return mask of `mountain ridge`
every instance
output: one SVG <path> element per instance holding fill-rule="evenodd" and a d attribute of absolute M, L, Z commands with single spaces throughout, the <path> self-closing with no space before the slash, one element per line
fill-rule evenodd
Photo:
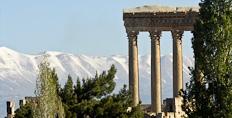
<path fill-rule="evenodd" d="M 36 54 L 25 54 L 19 53 L 6 47 L 0 47 L 0 107 L 0 114 L 4 114 L 0 117 L 4 117 L 6 114 L 6 101 L 9 100 L 16 102 L 16 106 L 18 106 L 18 100 L 24 98 L 24 96 L 33 96 L 38 69 L 38 65 L 43 58 L 46 57 L 46 59 L 50 64 L 51 68 L 55 68 L 59 78 L 59 81 L 63 86 L 66 81 L 69 74 L 75 81 L 77 77 L 85 78 L 90 77 L 95 77 L 96 71 L 100 73 L 104 70 L 108 70 L 113 63 L 116 67 L 117 71 L 115 79 L 116 84 L 116 88 L 115 92 L 122 88 L 123 84 L 128 84 L 128 55 L 95 56 L 89 56 L 81 54 L 74 54 L 52 51 L 47 51 Z M 150 68 L 151 64 L 150 60 L 151 54 L 146 54 L 138 56 L 139 62 L 139 70 L 140 96 L 143 103 L 150 103 Z M 168 97 L 172 97 L 172 54 L 168 54 L 161 57 L 161 61 L 162 89 L 162 93 L 163 99 Z M 188 66 L 193 67 L 194 59 L 189 57 L 183 56 L 183 74 L 184 82 L 188 81 L 190 77 L 189 74 Z"/>

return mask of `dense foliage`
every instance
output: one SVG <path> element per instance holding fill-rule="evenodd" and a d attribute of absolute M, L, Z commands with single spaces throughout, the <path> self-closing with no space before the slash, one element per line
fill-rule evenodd
<path fill-rule="evenodd" d="M 140 106 L 133 107 L 129 109 L 132 103 L 131 91 L 127 90 L 126 85 L 120 90 L 118 94 L 114 94 L 112 93 L 114 89 L 116 84 L 115 85 L 114 78 L 116 73 L 116 69 L 114 65 L 112 65 L 108 72 L 104 71 L 99 75 L 98 74 L 93 78 L 88 78 L 80 80 L 78 77 L 74 85 L 71 75 L 70 77 L 69 75 L 67 81 L 62 89 L 58 82 L 58 78 L 56 74 L 54 68 L 52 71 L 47 63 L 42 63 L 40 66 L 39 76 L 37 81 L 36 92 L 39 102 L 37 107 L 27 107 L 27 105 L 21 105 L 19 109 L 17 109 L 16 116 L 20 116 L 19 118 L 23 118 L 30 114 L 30 109 L 36 113 L 32 115 L 39 116 L 46 118 L 53 118 L 57 117 L 60 118 L 64 117 L 64 113 L 66 118 L 84 118 L 86 117 L 95 118 L 140 118 L 144 116 L 140 110 Z M 60 105 L 62 101 L 62 107 Z"/>
<path fill-rule="evenodd" d="M 16 110 L 16 112 L 14 113 L 16 113 L 15 117 L 18 118 L 35 118 L 33 116 L 35 115 L 34 106 L 35 105 L 31 102 L 27 102 L 27 103 L 23 105 L 24 104 L 20 104 L 20 108 Z"/>
<path fill-rule="evenodd" d="M 221 117 L 225 118 L 232 117 L 232 58 L 231 54 L 232 44 L 232 23 L 231 0 L 202 0 L 200 4 L 200 8 L 199 13 L 200 20 L 197 20 L 194 26 L 193 36 L 192 41 L 192 46 L 194 51 L 195 63 L 195 68 L 190 68 L 192 76 L 189 83 L 186 86 L 186 90 L 182 92 L 183 99 L 183 103 L 182 108 L 189 117 L 194 118 L 205 118 L 210 117 L 214 118 Z"/>
<path fill-rule="evenodd" d="M 71 118 L 75 117 L 82 118 L 86 117 L 97 118 L 130 118 L 132 117 L 137 118 L 141 118 L 142 116 L 139 106 L 132 108 L 132 110 L 128 112 L 127 110 L 130 106 L 132 102 L 131 95 L 131 93 L 127 90 L 126 89 L 126 85 L 122 88 L 118 94 L 112 94 L 113 91 L 115 87 L 115 83 L 113 79 L 114 79 L 116 73 L 116 69 L 114 65 L 112 65 L 108 72 L 104 71 L 99 75 L 97 75 L 93 78 L 82 79 L 82 83 L 78 77 L 75 85 L 73 85 L 72 78 L 69 76 L 67 81 L 63 88 L 60 91 L 59 95 L 63 98 L 62 101 L 64 104 L 66 115 L 67 118 Z"/>

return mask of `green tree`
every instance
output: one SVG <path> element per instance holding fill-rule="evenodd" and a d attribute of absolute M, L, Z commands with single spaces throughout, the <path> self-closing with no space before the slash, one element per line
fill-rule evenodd
<path fill-rule="evenodd" d="M 78 102 L 79 103 L 75 105 L 75 111 L 79 118 L 80 117 L 88 117 L 86 116 L 92 117 L 96 117 L 96 110 L 95 108 L 101 104 L 100 100 L 110 95 L 113 91 L 115 87 L 115 83 L 113 79 L 114 79 L 116 73 L 116 69 L 114 65 L 112 65 L 108 72 L 104 71 L 100 75 L 96 74 L 97 75 L 93 78 L 82 79 L 82 83 L 81 84 L 79 79 L 78 77 L 76 85 L 74 88 L 74 92 L 77 97 Z"/>
<path fill-rule="evenodd" d="M 28 103 L 24 104 L 26 105 L 20 104 L 20 108 L 17 109 L 15 113 L 15 117 L 18 118 L 35 118 L 32 116 L 35 116 L 35 111 L 34 107 L 36 107 L 33 105 L 35 104 L 29 101 L 26 102 Z"/>
<path fill-rule="evenodd" d="M 38 103 L 35 110 L 36 110 L 36 117 L 39 118 L 57 118 L 55 117 L 63 118 L 65 117 L 64 110 L 62 104 L 61 99 L 58 95 L 57 90 L 58 92 L 58 78 L 56 74 L 55 75 L 55 70 L 53 70 L 49 67 L 49 63 L 48 63 L 45 61 L 44 61 L 40 63 L 39 68 L 39 72 L 38 77 L 36 83 L 36 91 L 35 91 L 38 102 Z"/>
<path fill-rule="evenodd" d="M 61 92 L 60 96 L 61 96 L 65 106 L 65 113 L 67 114 L 67 118 L 71 117 L 86 118 L 84 117 L 99 118 L 132 118 L 130 117 L 137 118 L 141 118 L 143 115 L 140 109 L 139 104 L 137 107 L 133 107 L 130 111 L 126 111 L 130 106 L 132 102 L 131 94 L 132 93 L 127 90 L 125 85 L 122 90 L 120 90 L 118 94 L 112 94 L 113 90 L 114 90 L 115 86 L 114 78 L 116 73 L 116 69 L 114 65 L 112 65 L 108 72 L 104 71 L 99 75 L 98 74 L 93 78 L 82 79 L 81 83 L 80 78 L 77 78 L 76 85 L 71 90 L 72 84 L 72 80 L 70 76 L 69 76 L 64 88 L 61 88 Z"/>
<path fill-rule="evenodd" d="M 61 88 L 58 80 L 59 80 L 58 75 L 57 75 L 54 67 L 51 72 L 51 77 L 52 81 L 55 86 L 56 90 L 56 93 L 59 93 Z M 49 64 L 48 65 L 49 67 Z"/>
<path fill-rule="evenodd" d="M 200 20 L 196 20 L 194 27 L 192 42 L 192 46 L 194 51 L 195 63 L 195 68 L 191 68 L 191 77 L 190 81 L 186 86 L 186 90 L 182 91 L 183 101 L 182 108 L 189 117 L 196 118 L 202 118 L 213 117 L 211 118 L 221 117 L 225 118 L 232 117 L 232 77 L 232 60 L 231 56 L 232 42 L 232 23 L 231 0 L 202 0 L 200 4 L 199 16 Z"/>
<path fill-rule="evenodd" d="M 68 79 L 63 88 L 62 87 L 59 93 L 59 94 L 62 99 L 62 101 L 64 108 L 66 116 L 66 118 L 75 118 L 76 116 L 76 114 L 73 109 L 74 109 L 75 104 L 77 104 L 77 98 L 75 94 L 74 93 L 74 89 L 72 77 L 69 74 Z"/>
<path fill-rule="evenodd" d="M 140 107 L 139 105 L 135 107 L 130 107 L 133 101 L 131 95 L 132 95 L 130 91 L 126 89 L 126 85 L 124 85 L 124 87 L 120 90 L 118 94 L 114 94 L 106 97 L 106 98 L 101 99 L 99 106 L 97 106 L 96 110 L 97 118 L 132 118 L 142 118 L 143 116 L 142 111 L 141 113 Z"/>

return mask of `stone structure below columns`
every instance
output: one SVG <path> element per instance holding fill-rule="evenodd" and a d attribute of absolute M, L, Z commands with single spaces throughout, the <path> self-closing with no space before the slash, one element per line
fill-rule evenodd
<path fill-rule="evenodd" d="M 181 110 L 181 99 L 182 99 L 179 95 L 180 90 L 183 88 L 182 65 L 182 41 L 181 39 L 184 31 L 192 31 L 196 19 L 199 19 L 198 15 L 199 13 L 199 7 L 177 7 L 161 6 L 150 5 L 146 6 L 132 8 L 127 8 L 123 10 L 123 17 L 124 23 L 129 41 L 129 85 L 132 90 L 132 95 L 134 102 L 132 106 L 136 106 L 139 102 L 139 94 L 138 59 L 138 55 L 137 36 L 141 31 L 145 31 L 150 32 L 151 42 L 151 106 L 142 106 L 143 110 L 145 110 L 153 114 L 156 118 L 163 117 L 161 118 L 172 117 L 179 118 L 180 116 L 185 114 Z M 160 36 L 162 31 L 171 31 L 173 40 L 173 98 L 167 98 L 161 106 L 162 93 L 160 63 Z"/>

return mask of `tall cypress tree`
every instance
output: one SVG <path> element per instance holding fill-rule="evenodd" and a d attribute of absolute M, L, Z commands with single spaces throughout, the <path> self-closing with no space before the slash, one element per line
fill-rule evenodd
<path fill-rule="evenodd" d="M 194 26 L 193 36 L 192 41 L 192 46 L 194 51 L 195 63 L 195 68 L 191 68 L 191 74 L 192 76 L 189 83 L 186 86 L 186 90 L 182 93 L 183 99 L 183 103 L 182 108 L 186 113 L 190 117 L 196 118 L 217 117 L 232 117 L 232 59 L 231 55 L 232 45 L 232 19 L 231 4 L 231 0 L 202 0 L 200 4 L 199 16 L 200 20 L 197 20 Z"/>
<path fill-rule="evenodd" d="M 39 72 L 38 77 L 36 83 L 36 91 L 35 91 L 37 99 L 38 104 L 37 104 L 35 109 L 37 118 L 64 118 L 65 116 L 62 104 L 61 99 L 58 95 L 57 90 L 58 84 L 57 80 L 58 80 L 57 76 L 54 71 L 56 70 L 52 70 L 49 66 L 49 63 L 45 62 L 47 61 L 44 61 L 40 63 L 39 68 Z"/>

